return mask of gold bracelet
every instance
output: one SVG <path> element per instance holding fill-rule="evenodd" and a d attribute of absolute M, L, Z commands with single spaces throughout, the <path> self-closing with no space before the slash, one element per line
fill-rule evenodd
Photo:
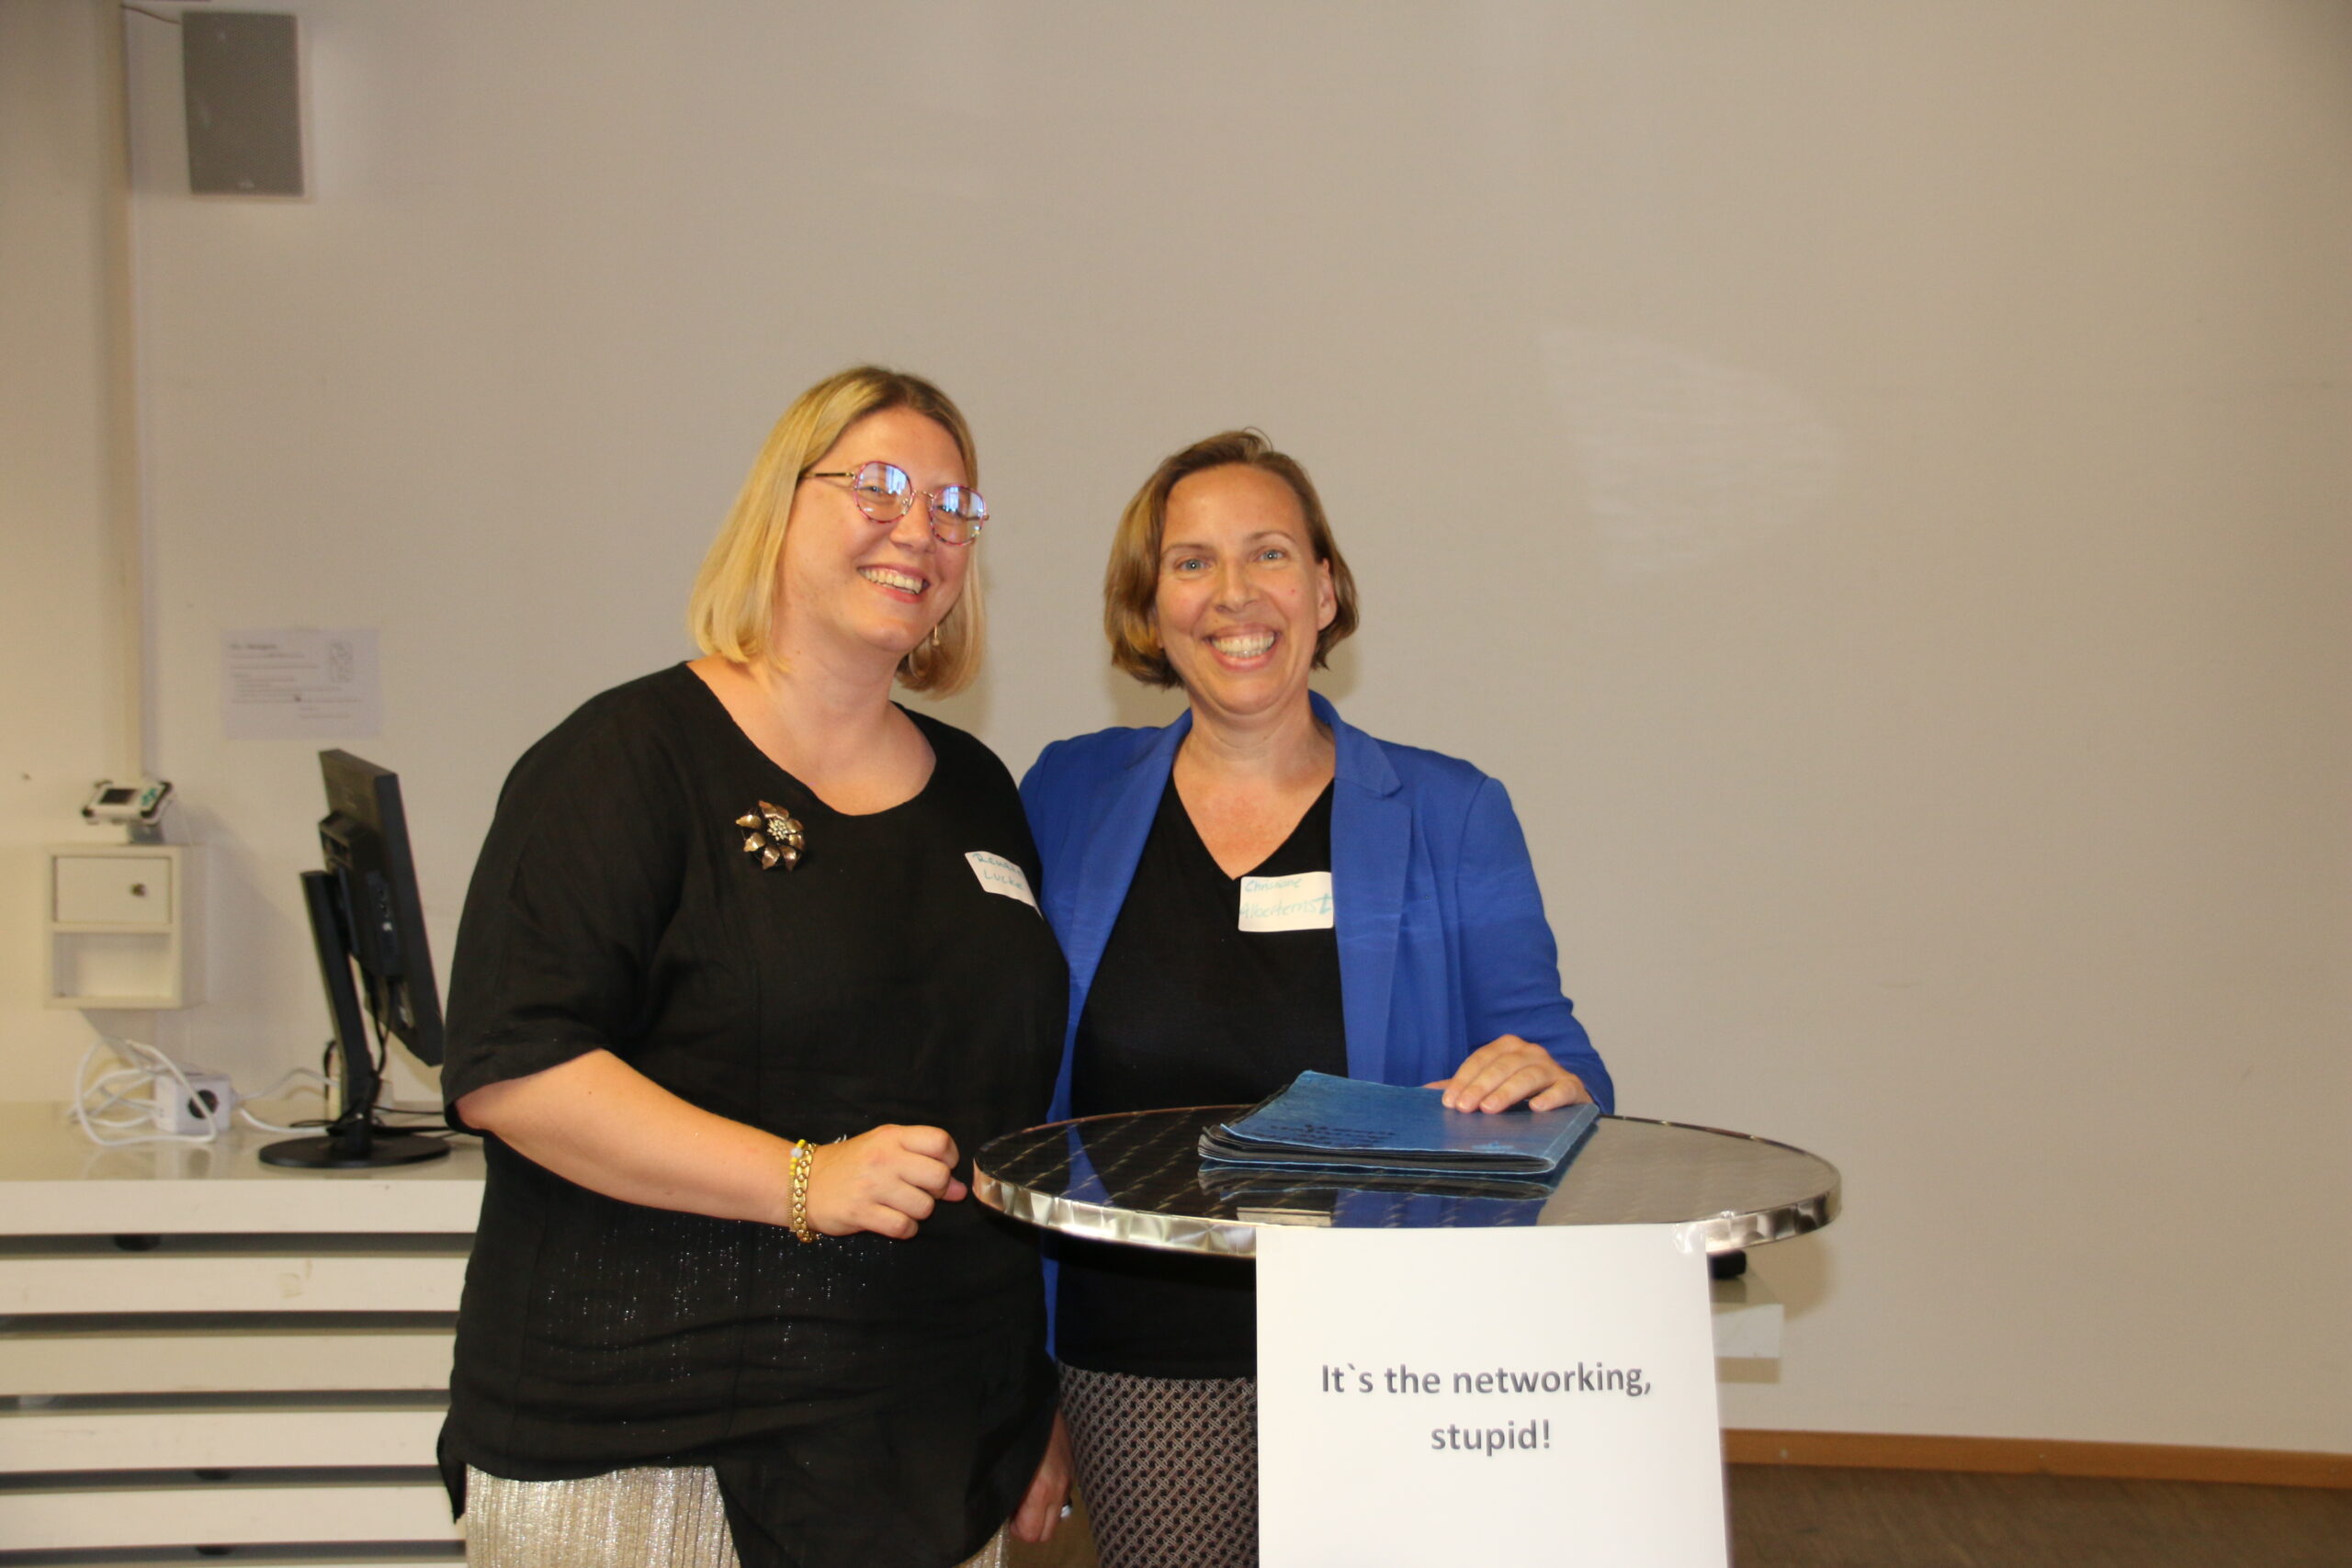
<path fill-rule="evenodd" d="M 816 1145 L 806 1138 L 794 1138 L 793 1143 L 793 1216 L 790 1220 L 790 1232 L 803 1241 L 816 1241 L 816 1232 L 809 1228 L 809 1166 L 816 1164 Z"/>
<path fill-rule="evenodd" d="M 815 1146 L 805 1139 L 796 1141 L 793 1148 L 791 1190 L 788 1228 L 800 1243 L 807 1244 L 818 1241 L 818 1234 L 808 1224 L 807 1202 Z"/>

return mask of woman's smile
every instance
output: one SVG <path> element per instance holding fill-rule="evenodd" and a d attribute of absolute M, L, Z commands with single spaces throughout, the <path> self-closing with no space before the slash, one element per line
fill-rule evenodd
<path fill-rule="evenodd" d="M 1250 630 L 1213 635 L 1207 639 L 1219 655 L 1230 663 L 1239 664 L 1257 660 L 1270 651 L 1280 636 L 1272 630 Z"/>
<path fill-rule="evenodd" d="M 884 566 L 869 566 L 858 568 L 860 576 L 909 603 L 918 602 L 931 586 L 928 580 L 909 572 Z"/>

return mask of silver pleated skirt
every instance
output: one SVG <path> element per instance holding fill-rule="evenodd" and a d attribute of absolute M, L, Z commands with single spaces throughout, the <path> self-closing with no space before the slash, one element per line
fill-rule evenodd
<path fill-rule="evenodd" d="M 521 1482 L 499 1478 L 469 1467 L 466 1503 L 467 1562 L 473 1568 L 740 1568 L 715 1473 L 707 1466 L 631 1469 L 575 1481 Z M 960 1568 L 1005 1568 L 1006 1535 L 1003 1529 Z"/>

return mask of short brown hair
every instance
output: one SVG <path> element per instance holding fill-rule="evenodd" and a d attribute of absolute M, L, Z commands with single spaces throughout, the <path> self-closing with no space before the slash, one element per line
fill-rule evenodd
<path fill-rule="evenodd" d="M 1125 508 L 1114 535 L 1104 582 L 1104 623 L 1114 665 L 1146 684 L 1167 687 L 1180 683 L 1158 635 L 1154 610 L 1169 498 L 1182 479 L 1216 468 L 1237 466 L 1261 469 L 1283 480 L 1298 502 L 1317 561 L 1329 567 L 1336 603 L 1334 617 L 1318 634 L 1312 667 L 1326 667 L 1329 652 L 1358 626 L 1357 592 L 1351 574 L 1340 552 L 1316 489 L 1301 465 L 1274 447 L 1261 431 L 1245 429 L 1224 432 L 1193 444 L 1165 459 Z"/>
<path fill-rule="evenodd" d="M 743 663 L 760 659 L 771 647 L 777 572 L 792 502 L 799 482 L 854 423 L 874 413 L 902 407 L 932 420 L 949 434 L 958 448 L 967 484 L 978 488 L 976 449 L 966 419 L 942 390 L 921 377 L 863 365 L 834 374 L 800 395 L 775 425 L 700 568 L 687 607 L 688 630 L 704 652 Z M 897 677 L 908 689 L 946 696 L 967 685 L 978 670 L 985 616 L 977 560 L 967 571 L 961 593 L 933 633 L 901 660 Z"/>

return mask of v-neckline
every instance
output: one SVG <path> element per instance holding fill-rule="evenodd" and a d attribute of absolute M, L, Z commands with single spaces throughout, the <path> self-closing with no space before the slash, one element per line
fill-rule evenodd
<path fill-rule="evenodd" d="M 1257 863 L 1238 873 L 1228 874 L 1205 842 L 1171 775 L 1165 788 L 1163 807 L 1171 802 L 1176 814 L 1182 822 L 1186 838 L 1221 879 L 1236 887 L 1244 880 L 1261 874 L 1268 864 L 1289 850 L 1303 828 L 1335 788 L 1336 779 L 1326 783 L 1287 830 L 1283 838 Z"/>

